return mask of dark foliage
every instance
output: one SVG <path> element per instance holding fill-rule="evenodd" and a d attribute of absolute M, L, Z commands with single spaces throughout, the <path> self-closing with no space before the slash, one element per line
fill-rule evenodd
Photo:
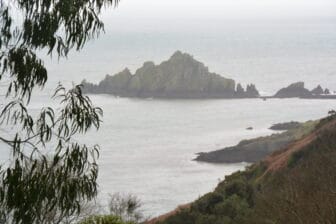
<path fill-rule="evenodd" d="M 98 36 L 104 29 L 103 23 L 99 18 L 102 8 L 109 6 L 115 6 L 120 0 L 82 0 L 78 1 L 62 0 L 0 0 L 0 86 L 8 93 L 3 98 L 0 108 L 0 142 L 11 150 L 11 157 L 8 164 L 1 167 L 0 172 L 0 223 L 59 223 L 66 217 L 74 216 L 81 211 L 81 202 L 93 199 L 97 193 L 97 183 L 98 167 L 96 161 L 99 150 L 99 146 L 88 146 L 75 141 L 73 136 L 77 134 L 83 134 L 92 128 L 98 129 L 100 127 L 102 111 L 94 106 L 90 100 L 82 94 L 81 87 L 77 85 L 68 91 L 59 84 L 53 98 L 59 101 L 60 108 L 56 111 L 52 108 L 42 108 L 37 116 L 31 114 L 27 106 L 36 87 L 42 88 L 48 80 L 48 73 L 41 59 L 37 56 L 37 52 L 45 52 L 51 56 L 55 54 L 59 57 L 66 57 L 71 50 L 80 50 L 89 40 Z"/>

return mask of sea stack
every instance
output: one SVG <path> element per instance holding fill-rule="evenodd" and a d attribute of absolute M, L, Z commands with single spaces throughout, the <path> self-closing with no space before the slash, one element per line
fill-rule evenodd
<path fill-rule="evenodd" d="M 123 97 L 154 98 L 252 98 L 259 97 L 259 93 L 254 84 L 247 85 L 246 92 L 240 84 L 236 86 L 235 81 L 212 72 L 202 63 L 194 59 L 191 55 L 177 51 L 167 60 L 156 66 L 153 62 L 146 62 L 133 74 L 127 69 L 113 76 L 108 75 L 97 85 L 83 81 L 82 83 L 84 92 L 98 94 L 111 94 Z"/>

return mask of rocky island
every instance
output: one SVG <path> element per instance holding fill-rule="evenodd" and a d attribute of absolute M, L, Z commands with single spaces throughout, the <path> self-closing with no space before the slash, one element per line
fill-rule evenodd
<path fill-rule="evenodd" d="M 177 51 L 169 59 L 156 66 L 153 62 L 146 62 L 133 75 L 127 67 L 124 71 L 112 76 L 108 75 L 98 85 L 89 83 L 84 80 L 82 84 L 84 92 L 96 94 L 110 94 L 125 97 L 154 98 L 255 98 L 259 97 L 259 93 L 254 84 L 247 85 L 245 90 L 240 83 L 236 85 L 234 80 L 226 78 L 218 74 L 209 72 L 209 69 L 202 63 L 194 59 L 191 55 Z"/>
<path fill-rule="evenodd" d="M 336 95 L 331 95 L 329 89 L 324 89 L 319 85 L 315 88 L 311 90 L 308 90 L 305 86 L 304 82 L 297 82 L 292 84 L 291 84 L 287 87 L 281 89 L 272 97 L 270 98 L 294 98 L 315 99 L 336 99 Z"/>
<path fill-rule="evenodd" d="M 254 84 L 248 84 L 245 89 L 239 82 L 238 84 L 232 79 L 226 78 L 218 74 L 210 72 L 208 68 L 202 63 L 198 61 L 191 55 L 177 51 L 167 60 L 156 66 L 153 62 L 145 62 L 142 67 L 136 70 L 135 74 L 132 74 L 130 70 L 126 69 L 114 75 L 108 75 L 101 81 L 98 84 L 90 83 L 85 80 L 82 81 L 82 88 L 84 93 L 99 94 L 109 94 L 122 97 L 153 98 L 193 98 L 197 99 L 204 98 L 222 98 L 226 99 L 241 98 L 262 98 L 265 100 L 268 98 L 292 98 L 315 99 L 336 99 L 336 95 L 330 94 L 329 89 L 324 89 L 319 85 L 315 88 L 311 90 L 306 89 L 304 82 L 297 82 L 279 90 L 272 96 L 260 96 L 259 92 Z"/>

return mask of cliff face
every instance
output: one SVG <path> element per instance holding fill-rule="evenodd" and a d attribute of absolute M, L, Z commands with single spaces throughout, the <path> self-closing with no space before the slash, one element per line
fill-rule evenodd
<path fill-rule="evenodd" d="M 239 92 L 236 89 L 235 80 L 225 78 L 217 74 L 209 72 L 208 68 L 202 63 L 196 60 L 190 55 L 177 51 L 170 59 L 156 66 L 153 62 L 147 62 L 132 75 L 128 69 L 113 76 L 106 76 L 105 79 L 96 85 L 83 81 L 83 91 L 90 93 L 104 93 L 127 97 L 148 97 L 171 98 L 225 98 L 258 97 L 259 93 L 253 84 L 247 86 L 246 92 L 240 85 Z"/>

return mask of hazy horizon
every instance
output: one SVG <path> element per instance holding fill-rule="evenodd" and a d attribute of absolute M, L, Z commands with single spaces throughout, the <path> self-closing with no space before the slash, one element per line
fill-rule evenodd
<path fill-rule="evenodd" d="M 147 61 L 153 61 L 157 64 L 167 59 L 177 50 L 189 53 L 209 67 L 209 70 L 242 83 L 254 83 L 262 92 L 273 93 L 278 89 L 297 81 L 306 81 L 308 88 L 312 88 L 319 84 L 331 89 L 336 85 L 329 77 L 336 75 L 336 17 L 333 12 L 336 7 L 336 1 L 328 0 L 295 0 L 289 1 L 267 0 L 224 0 L 196 1 L 186 0 L 182 1 L 132 0 L 121 0 L 117 8 L 105 9 L 102 16 L 106 31 L 97 39 L 92 41 L 80 52 L 74 52 L 70 54 L 68 59 L 62 59 L 58 62 L 55 58 L 45 61 L 50 69 L 50 80 L 54 83 L 58 81 L 79 83 L 84 79 L 97 83 L 107 74 L 113 75 L 128 67 L 133 73 Z"/>
<path fill-rule="evenodd" d="M 265 21 L 274 22 L 284 22 L 294 20 L 304 22 L 313 22 L 320 19 L 331 19 L 335 21 L 335 15 L 336 1 L 328 0 L 287 0 L 283 1 L 273 0 L 210 0 L 206 1 L 198 0 L 175 0 L 169 1 L 147 0 L 138 1 L 132 0 L 120 2 L 116 10 L 109 9 L 104 12 L 102 17 L 108 31 L 130 30 L 135 31 L 139 30 L 144 31 L 148 30 L 155 31 L 166 30 L 177 31 L 181 29 L 190 29 L 190 27 L 197 26 L 211 28 L 215 28 L 217 23 L 223 23 L 234 22 L 244 24 L 248 24 L 252 22 L 258 22 L 265 23 Z"/>

